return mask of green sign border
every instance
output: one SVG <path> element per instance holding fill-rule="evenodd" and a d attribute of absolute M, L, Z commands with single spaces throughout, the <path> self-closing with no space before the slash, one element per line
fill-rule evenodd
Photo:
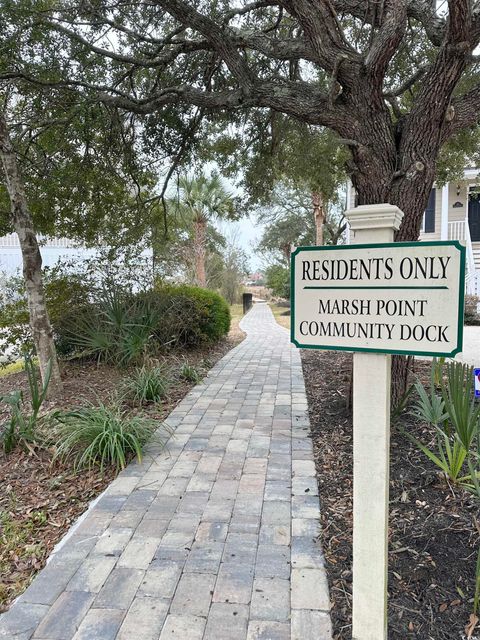
<path fill-rule="evenodd" d="M 323 246 L 297 247 L 291 256 L 291 342 L 300 348 L 337 351 L 358 352 L 379 353 L 403 355 L 417 355 L 439 357 L 453 357 L 462 351 L 463 341 L 466 265 L 466 247 L 456 240 L 450 241 L 434 241 L 387 243 L 357 244 L 339 246 L 335 245 Z M 440 352 L 393 350 L 370 348 L 356 348 L 301 344 L 294 337 L 295 325 L 295 257 L 300 253 L 306 251 L 323 251 L 342 250 L 346 251 L 357 249 L 407 247 L 416 247 L 418 246 L 451 246 L 457 248 L 460 252 L 460 272 L 458 310 L 458 321 L 457 344 L 456 349 L 450 352 Z"/>

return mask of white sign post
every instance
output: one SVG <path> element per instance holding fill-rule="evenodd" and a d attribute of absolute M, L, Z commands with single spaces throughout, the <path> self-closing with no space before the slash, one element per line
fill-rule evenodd
<path fill-rule="evenodd" d="M 394 231 L 399 228 L 404 214 L 395 206 L 383 204 L 357 207 L 345 213 L 355 240 L 353 246 L 297 248 L 292 255 L 292 340 L 298 347 L 354 351 L 353 436 L 354 440 L 353 573 L 353 640 L 387 640 L 387 593 L 390 415 L 391 353 L 453 356 L 462 349 L 465 260 L 465 248 L 457 242 L 393 243 Z"/>
<path fill-rule="evenodd" d="M 354 434 L 353 535 L 353 585 L 352 640 L 387 640 L 388 536 L 390 420 L 391 358 L 388 354 L 365 353 L 354 353 L 353 360 L 353 430 Z M 399 228 L 404 214 L 396 207 L 376 208 L 375 216 L 373 207 L 359 208 L 348 212 L 348 218 L 355 245 L 367 241 L 379 243 L 393 242 L 395 230 Z"/>

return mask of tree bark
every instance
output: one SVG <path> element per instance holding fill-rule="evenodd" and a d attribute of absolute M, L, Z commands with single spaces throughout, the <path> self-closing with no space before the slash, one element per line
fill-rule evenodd
<path fill-rule="evenodd" d="M 316 233 L 316 246 L 322 246 L 324 243 L 324 238 L 323 227 L 325 220 L 325 214 L 323 198 L 321 193 L 317 191 L 312 191 L 312 200 L 314 217 Z"/>
<path fill-rule="evenodd" d="M 405 214 L 403 223 L 396 235 L 396 241 L 414 241 L 418 240 L 422 218 L 434 182 L 436 157 L 432 155 L 428 164 L 412 162 L 412 166 L 407 175 L 395 179 L 391 166 L 387 163 L 382 167 L 380 158 L 376 158 L 375 169 L 366 158 L 364 164 L 358 157 L 359 166 L 353 175 L 352 180 L 357 189 L 358 197 L 358 204 L 375 204 L 388 203 L 398 206 Z M 392 375 L 391 398 L 392 408 L 399 406 L 408 388 L 413 358 L 394 354 L 392 358 Z M 423 137 L 424 133 L 418 132 L 417 141 Z M 399 164 L 401 157 L 397 156 Z"/>
<path fill-rule="evenodd" d="M 205 220 L 199 219 L 194 220 L 194 250 L 195 264 L 196 282 L 199 287 L 205 288 L 207 287 L 206 276 L 206 224 Z"/>
<path fill-rule="evenodd" d="M 39 362 L 41 378 L 45 380 L 48 363 L 51 362 L 50 392 L 59 392 L 62 388 L 62 384 L 52 329 L 47 310 L 42 278 L 42 259 L 27 202 L 25 191 L 4 114 L 0 110 L 0 157 L 5 177 L 5 181 L 11 204 L 11 212 L 14 229 L 18 236 L 21 249 L 23 265 L 23 272 L 28 303 L 31 331 Z"/>

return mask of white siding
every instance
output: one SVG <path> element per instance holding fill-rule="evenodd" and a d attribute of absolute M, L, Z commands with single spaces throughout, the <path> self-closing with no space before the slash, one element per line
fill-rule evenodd
<path fill-rule="evenodd" d="M 433 232 L 426 233 L 422 230 L 419 237 L 419 240 L 441 240 L 441 217 L 442 195 L 442 189 L 437 187 L 435 195 L 435 231 Z"/>
<path fill-rule="evenodd" d="M 59 259 L 66 260 L 81 260 L 95 256 L 96 252 L 95 249 L 75 248 L 49 247 L 45 246 L 40 248 L 44 268 L 47 266 L 51 267 L 55 265 Z M 0 246 L 0 272 L 10 276 L 22 270 L 22 260 L 20 248 L 13 246 Z"/>
<path fill-rule="evenodd" d="M 469 187 L 474 185 L 476 181 L 470 180 L 463 180 L 449 183 L 449 191 L 448 222 L 455 222 L 466 220 L 468 209 L 468 195 Z M 442 192 L 442 188 L 436 188 L 435 209 L 435 231 L 430 233 L 426 233 L 422 230 L 418 240 L 441 240 L 441 220 Z M 350 191 L 349 208 L 355 207 L 355 191 L 352 185 Z M 453 205 L 458 202 L 462 203 L 463 207 L 454 207 Z"/>

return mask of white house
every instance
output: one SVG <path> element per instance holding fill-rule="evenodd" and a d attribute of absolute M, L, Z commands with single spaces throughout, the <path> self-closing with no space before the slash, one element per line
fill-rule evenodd
<path fill-rule="evenodd" d="M 419 240 L 458 240 L 467 246 L 467 260 L 466 287 L 467 293 L 480 296 L 480 169 L 465 169 L 462 180 L 451 182 L 439 188 L 433 187 L 424 216 Z M 355 207 L 355 191 L 350 183 L 347 193 L 347 201 L 350 207 Z"/>
<path fill-rule="evenodd" d="M 54 266 L 60 258 L 80 260 L 94 256 L 96 252 L 94 249 L 89 249 L 79 246 L 79 244 L 66 238 L 48 238 L 39 236 L 38 239 L 40 245 L 40 249 L 44 266 Z M 18 272 L 22 267 L 22 259 L 18 236 L 13 233 L 0 238 L 0 278 L 2 275 L 11 276 Z"/>

